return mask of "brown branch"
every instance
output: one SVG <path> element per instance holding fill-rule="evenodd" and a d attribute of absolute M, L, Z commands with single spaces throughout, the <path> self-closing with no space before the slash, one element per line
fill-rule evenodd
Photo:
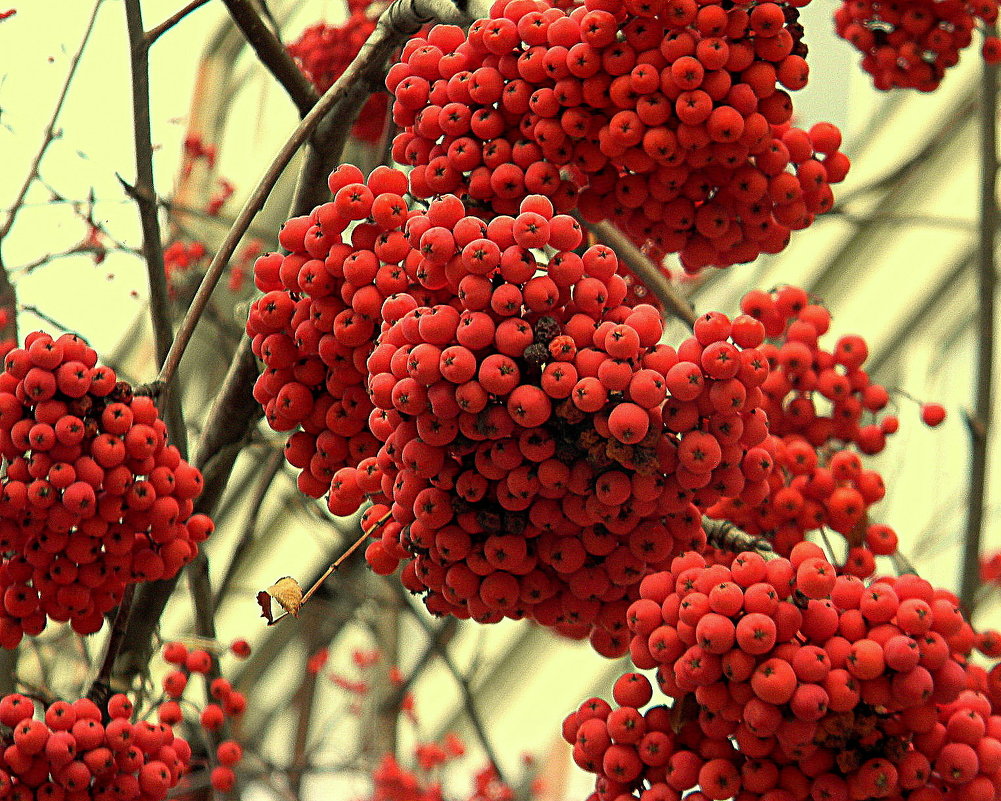
<path fill-rule="evenodd" d="M 97 0 L 87 24 L 81 44 L 71 60 L 69 70 L 50 120 L 44 131 L 42 141 L 24 181 L 0 229 L 0 245 L 8 235 L 22 206 L 32 184 L 38 176 L 41 163 L 47 150 L 56 137 L 56 124 L 59 118 L 82 56 L 94 28 L 98 12 L 104 0 Z M 0 255 L 0 268 L 4 267 L 1 253 Z"/>
<path fill-rule="evenodd" d="M 702 527 L 706 534 L 708 544 L 718 549 L 732 552 L 755 551 L 767 560 L 778 558 L 771 545 L 767 540 L 747 533 L 728 521 L 715 519 L 703 516 Z"/>
<path fill-rule="evenodd" d="M 296 64 L 274 32 L 267 25 L 250 0 L 223 0 L 232 18 L 256 53 L 262 63 L 286 91 L 302 116 L 306 115 L 319 99 L 318 94 L 308 79 Z"/>
<path fill-rule="evenodd" d="M 136 168 L 136 179 L 134 197 L 139 214 L 143 238 L 142 251 L 146 265 L 150 294 L 150 311 L 157 364 L 162 365 L 170 349 L 173 338 L 164 259 L 153 174 L 153 159 L 150 104 L 148 46 L 144 37 L 140 0 L 125 0 L 125 10 L 130 49 L 133 119 Z M 183 422 L 179 392 L 168 393 L 165 399 L 165 419 L 172 442 L 180 450 L 182 457 L 187 457 L 187 438 Z"/>
<path fill-rule="evenodd" d="M 126 587 L 121 601 L 118 606 L 108 637 L 102 662 L 97 675 L 86 696 L 103 708 L 112 693 L 112 676 L 114 665 L 124 641 L 126 629 L 130 618 L 134 602 L 136 585 L 131 583 Z"/>
<path fill-rule="evenodd" d="M 692 328 L 698 316 L 691 305 L 676 292 L 669 279 L 622 231 L 611 222 L 589 223 L 578 216 L 577 219 L 591 231 L 600 242 L 612 248 L 647 289 L 651 291 L 664 308 L 665 312 L 679 319 Z"/>
<path fill-rule="evenodd" d="M 208 3 L 210 0 L 192 0 L 188 4 L 154 27 L 144 33 L 143 38 L 145 45 L 147 49 L 155 43 L 160 36 L 173 27 L 192 12 L 202 6 Z"/>
<path fill-rule="evenodd" d="M 984 62 L 980 89 L 980 215 L 977 256 L 974 265 L 977 294 L 977 323 L 975 393 L 973 409 L 967 420 L 971 446 L 969 479 L 960 589 L 960 603 L 971 614 L 980 580 L 980 553 L 983 527 L 993 399 L 992 395 L 997 277 L 995 259 L 999 216 L 996 192 L 998 169 L 997 134 L 998 67 Z M 985 36 L 995 35 L 996 27 L 987 25 L 984 32 Z"/>

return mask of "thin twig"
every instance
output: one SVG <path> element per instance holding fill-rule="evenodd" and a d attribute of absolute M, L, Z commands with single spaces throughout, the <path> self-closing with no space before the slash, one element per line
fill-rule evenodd
<path fill-rule="evenodd" d="M 465 20 L 465 14 L 446 0 L 396 0 L 380 17 L 376 27 L 350 65 L 311 109 L 276 156 L 241 210 L 235 222 L 217 251 L 181 324 L 158 380 L 169 385 L 210 297 L 237 245 L 254 218 L 261 209 L 287 165 L 326 115 L 339 104 L 342 98 L 352 92 L 352 86 L 376 65 L 383 66 L 390 53 L 422 25 L 434 19 L 447 22 Z"/>
<path fill-rule="evenodd" d="M 143 38 L 147 49 L 154 44 L 160 36 L 173 27 L 189 14 L 200 7 L 208 3 L 210 0 L 190 0 L 192 1 L 159 24 L 144 33 Z"/>
<path fill-rule="evenodd" d="M 223 0 L 233 20 L 240 29 L 262 63 L 286 91 L 302 116 L 306 115 L 320 98 L 309 80 L 300 69 L 277 36 L 267 24 L 249 0 Z"/>
<path fill-rule="evenodd" d="M 463 699 L 463 707 L 478 740 L 499 781 L 508 786 L 512 786 L 506 779 L 501 769 L 495 752 L 477 708 L 468 677 L 459 670 L 448 649 L 439 643 L 436 631 L 429 623 L 421 612 L 412 605 L 406 591 L 399 582 L 393 582 L 393 587 L 404 606 L 425 632 L 429 639 L 430 644 L 444 663 L 459 689 Z"/>
<path fill-rule="evenodd" d="M 698 317 L 691 305 L 676 292 L 669 279 L 622 231 L 609 221 L 590 223 L 578 216 L 578 220 L 594 234 L 600 242 L 612 248 L 647 289 L 651 291 L 664 308 L 665 312 L 681 320 L 691 328 Z"/>
<path fill-rule="evenodd" d="M 971 614 L 980 580 L 980 554 L 984 516 L 989 437 L 992 419 L 992 394 L 995 326 L 995 297 L 997 281 L 995 255 L 999 218 L 996 190 L 998 170 L 997 137 L 998 67 L 985 62 L 980 87 L 980 214 L 977 258 L 974 264 L 977 289 L 977 323 L 975 393 L 973 409 L 967 420 L 971 445 L 969 486 L 968 491 L 960 592 L 960 604 Z M 996 29 L 990 24 L 984 31 L 985 36 L 995 35 Z"/>
<path fill-rule="evenodd" d="M 56 124 L 60 115 L 84 51 L 89 41 L 94 28 L 98 12 L 104 0 L 97 0 L 87 24 L 81 44 L 71 60 L 69 70 L 51 118 L 43 134 L 42 141 L 26 177 L 6 218 L 0 228 L 0 245 L 8 235 L 23 204 L 30 187 L 38 175 L 41 163 L 48 148 L 56 137 Z M 2 254 L 0 254 L 0 269 L 3 265 Z"/>
<path fill-rule="evenodd" d="M 150 105 L 148 46 L 144 38 L 140 0 L 125 0 L 125 12 L 130 46 L 133 122 L 136 167 L 135 200 L 139 215 L 143 237 L 142 250 L 147 271 L 150 294 L 150 311 L 157 364 L 162 365 L 170 349 L 173 338 L 163 250 L 153 174 L 153 159 Z M 180 403 L 180 392 L 167 393 L 165 408 L 165 416 L 171 440 L 184 458 L 187 454 L 187 440 Z"/>
<path fill-rule="evenodd" d="M 320 576 L 303 596 L 300 603 L 300 608 L 306 604 L 322 585 L 330 575 L 337 571 L 340 567 L 370 536 L 376 530 L 391 518 L 391 513 L 387 513 L 368 530 L 363 532 L 350 547 L 339 556 Z M 270 626 L 275 625 L 292 613 L 285 612 L 267 624 Z"/>

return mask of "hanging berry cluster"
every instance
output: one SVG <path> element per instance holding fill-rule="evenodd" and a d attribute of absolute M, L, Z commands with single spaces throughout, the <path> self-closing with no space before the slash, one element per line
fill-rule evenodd
<path fill-rule="evenodd" d="M 214 528 L 209 517 L 192 513 L 193 501 L 203 489 L 201 473 L 182 459 L 176 447 L 167 444 L 165 425 L 150 397 L 134 395 L 128 383 L 118 381 L 113 370 L 97 364 L 97 353 L 76 336 L 67 334 L 55 339 L 40 331 L 27 335 L 24 348 L 10 350 L 0 377 L 0 449 L 7 467 L 0 488 L 0 647 L 15 648 L 24 633 L 38 635 L 49 620 L 69 621 L 79 634 L 96 632 L 129 583 L 173 577 L 198 552 L 198 545 Z"/>
<path fill-rule="evenodd" d="M 970 46 L 978 21 L 992 25 L 998 17 L 998 0 L 902 0 L 843 0 L 833 15 L 837 33 L 862 53 L 861 67 L 871 75 L 876 89 L 911 88 L 926 92 L 936 90 L 947 69 L 957 64 L 962 50 Z M 1001 63 L 1001 40 L 994 36 L 984 38 L 982 54 L 988 63 Z"/>
<path fill-rule="evenodd" d="M 769 477 L 770 490 L 760 504 L 750 505 L 738 500 L 723 500 L 709 511 L 709 515 L 734 522 L 750 534 L 767 538 L 778 552 L 785 555 L 810 531 L 824 526 L 842 534 L 850 545 L 845 569 L 858 576 L 870 576 L 875 568 L 874 556 L 895 554 L 898 540 L 892 528 L 869 522 L 868 508 L 883 498 L 885 490 L 880 473 L 864 468 L 859 454 L 876 454 L 885 448 L 886 436 L 897 430 L 897 418 L 889 414 L 876 422 L 875 415 L 885 408 L 890 398 L 885 387 L 871 382 L 863 367 L 869 352 L 864 338 L 854 335 L 842 336 L 830 351 L 822 348 L 819 340 L 829 331 L 830 313 L 822 306 L 810 303 L 807 293 L 799 287 L 785 286 L 769 293 L 757 290 L 743 296 L 742 311 L 761 321 L 770 340 L 758 349 L 772 367 L 761 388 L 764 394 L 762 406 L 769 420 L 770 435 L 763 445 L 763 462 L 777 465 Z M 863 415 L 871 415 L 874 421 L 866 423 Z"/>
<path fill-rule="evenodd" d="M 72 702 L 56 701 L 46 708 L 42 719 L 35 718 L 36 707 L 28 697 L 15 694 L 0 698 L 0 724 L 5 727 L 0 735 L 4 748 L 0 752 L 0 796 L 12 799 L 115 799 L 119 801 L 162 801 L 181 781 L 191 764 L 191 746 L 165 723 L 154 724 L 144 720 L 131 723 L 133 705 L 125 695 L 112 695 L 104 711 L 85 697 Z"/>
<path fill-rule="evenodd" d="M 578 765 L 598 775 L 593 801 L 708 799 L 914 799 L 998 799 L 1001 785 L 1001 717 L 995 715 L 987 695 L 987 672 L 965 663 L 975 636 L 957 608 L 955 597 L 912 574 L 864 585 L 857 577 L 840 576 L 815 545 L 802 542 L 787 559 L 764 560 L 758 553 L 700 555 L 688 552 L 675 559 L 670 570 L 646 577 L 628 614 L 632 660 L 639 669 L 656 668 L 658 689 L 673 702 L 639 711 L 653 699 L 654 689 L 642 673 L 626 673 L 614 686 L 615 709 L 601 699 L 590 699 L 565 720 L 563 730 Z"/>
<path fill-rule="evenodd" d="M 405 130 L 394 140 L 394 159 L 414 166 L 413 189 L 422 198 L 444 193 L 465 194 L 501 214 L 512 214 L 526 193 L 545 194 L 562 213 L 576 207 L 590 221 L 610 219 L 656 258 L 678 251 L 686 271 L 751 261 L 761 253 L 777 253 L 787 245 L 790 231 L 804 228 L 834 203 L 829 184 L 843 180 L 848 168 L 837 127 L 823 122 L 808 133 L 788 125 L 794 110 L 786 89 L 802 89 L 809 76 L 796 2 L 706 2 L 676 0 L 666 4 L 593 0 L 566 10 L 543 0 L 497 1 L 489 19 L 475 21 L 467 34 L 454 26 L 435 26 L 425 38 L 412 37 L 386 79 L 395 97 L 394 121 Z"/>
<path fill-rule="evenodd" d="M 266 365 L 254 388 L 254 398 L 263 406 L 268 423 L 277 432 L 302 428 L 291 435 L 285 451 L 289 463 L 300 469 L 298 487 L 304 494 L 317 498 L 327 493 L 337 472 L 376 455 L 380 444 L 366 428 L 372 405 L 365 390 L 366 362 L 379 331 L 384 300 L 396 293 L 408 292 L 424 306 L 446 301 L 451 296 L 422 271 L 422 256 L 402 230 L 410 213 L 403 196 L 409 189 L 405 174 L 385 167 L 376 168 L 367 179 L 352 165 L 341 165 L 330 175 L 328 185 L 335 199 L 314 209 L 310 215 L 290 219 L 279 233 L 279 242 L 290 254 L 270 253 L 256 259 L 254 281 L 264 295 L 253 302 L 246 327 L 254 353 Z M 342 516 L 358 510 L 363 497 L 347 493 L 342 497 L 331 497 L 331 511 Z"/>
<path fill-rule="evenodd" d="M 362 45 L 375 28 L 375 17 L 368 14 L 370 0 L 348 0 L 348 19 L 338 25 L 330 25 L 320 22 L 306 28 L 297 40 L 287 45 L 287 50 L 319 93 L 323 93 L 338 79 L 358 53 Z M 388 96 L 381 92 L 373 92 L 362 107 L 352 130 L 353 136 L 359 140 L 372 143 L 377 142 L 385 126 L 388 104 Z"/>
<path fill-rule="evenodd" d="M 163 691 L 166 698 L 157 706 L 157 717 L 160 723 L 172 727 L 183 721 L 183 711 L 180 703 L 192 675 L 201 675 L 209 684 L 209 693 L 216 703 L 204 704 L 199 714 L 199 724 L 206 732 L 215 733 L 220 731 L 227 718 L 240 718 L 246 707 L 246 699 L 243 694 L 233 689 L 229 681 L 223 677 L 209 678 L 212 668 L 212 657 L 206 650 L 199 648 L 190 649 L 180 642 L 170 642 L 163 648 L 163 660 L 176 667 L 166 674 L 162 682 Z M 210 775 L 210 781 L 213 787 L 221 792 L 229 792 L 236 784 L 235 767 L 242 761 L 243 751 L 238 742 L 226 740 L 216 745 L 216 759 Z M 235 646 L 232 653 L 239 655 L 246 652 Z"/>
<path fill-rule="evenodd" d="M 455 302 L 425 307 L 406 294 L 388 299 L 383 307 L 383 333 L 367 364 L 369 393 L 376 407 L 369 428 L 384 444 L 377 458 L 361 463 L 354 482 L 334 483 L 330 502 L 355 507 L 364 496 L 387 499 L 366 511 L 366 525 L 392 515 L 366 553 L 376 572 L 389 573 L 405 558 L 404 583 L 434 611 L 489 622 L 526 616 L 571 636 L 588 636 L 602 654 L 625 652 L 623 607 L 643 575 L 677 550 L 702 544 L 701 510 L 725 496 L 758 503 L 769 487 L 759 459 L 746 457 L 768 434 L 759 390 L 768 366 L 755 347 L 764 340 L 764 326 L 746 315 L 732 324 L 723 314 L 706 314 L 679 349 L 659 344 L 663 323 L 653 306 L 623 306 L 626 291 L 613 250 L 597 244 L 578 254 L 583 234 L 571 216 L 557 214 L 545 196 L 528 196 L 516 217 L 501 215 L 487 223 L 468 214 L 461 200 L 446 195 L 407 221 L 406 234 L 417 244 L 428 273 L 455 292 Z"/>

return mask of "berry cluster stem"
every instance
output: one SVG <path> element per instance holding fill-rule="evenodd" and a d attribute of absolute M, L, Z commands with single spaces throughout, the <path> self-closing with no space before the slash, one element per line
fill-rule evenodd
<path fill-rule="evenodd" d="M 112 693 L 111 686 L 114 665 L 124 643 L 126 631 L 131 614 L 135 595 L 136 584 L 129 584 L 125 589 L 122 599 L 117 608 L 107 642 L 99 671 L 87 693 L 88 697 L 100 706 L 106 703 Z"/>
<path fill-rule="evenodd" d="M 733 552 L 750 551 L 757 552 L 767 561 L 778 557 L 770 543 L 765 540 L 749 534 L 728 521 L 703 517 L 702 525 L 707 537 L 708 544 L 719 549 Z"/>

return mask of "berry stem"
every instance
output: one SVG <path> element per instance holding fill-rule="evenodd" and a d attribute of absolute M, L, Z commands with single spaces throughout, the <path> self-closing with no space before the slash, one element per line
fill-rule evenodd
<path fill-rule="evenodd" d="M 975 392 L 972 414 L 966 415 L 971 445 L 970 472 L 960 591 L 960 604 L 972 615 L 979 580 L 980 552 L 984 514 L 989 438 L 992 419 L 992 394 L 995 326 L 995 297 L 997 281 L 995 261 L 996 231 L 999 220 L 996 192 L 998 166 L 996 121 L 998 94 L 998 67 L 985 61 L 980 86 L 980 220 L 977 258 L 974 266 L 977 285 L 977 329 Z M 985 36 L 995 35 L 995 27 L 985 26 Z"/>
<path fill-rule="evenodd" d="M 663 307 L 666 314 L 676 317 L 692 328 L 698 317 L 691 305 L 676 292 L 669 279 L 658 267 L 611 222 L 589 223 L 578 216 L 577 219 L 595 235 L 600 242 L 611 247 L 643 284 L 648 289 L 655 295 Z"/>
<path fill-rule="evenodd" d="M 209 0 L 192 0 L 182 8 L 167 18 L 159 24 L 145 32 L 143 38 L 148 49 L 151 46 L 166 32 L 195 10 L 209 2 Z"/>
<path fill-rule="evenodd" d="M 304 116 L 313 108 L 319 97 L 309 80 L 298 67 L 278 37 L 268 26 L 252 4 L 246 0 L 223 0 L 233 20 L 255 52 L 262 63 L 286 91 L 299 112 L 300 116 Z"/>

